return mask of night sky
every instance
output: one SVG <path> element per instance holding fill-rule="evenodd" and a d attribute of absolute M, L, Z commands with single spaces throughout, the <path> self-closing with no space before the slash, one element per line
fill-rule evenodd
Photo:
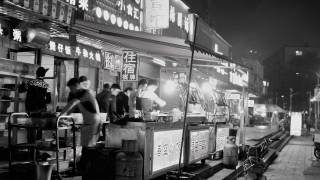
<path fill-rule="evenodd" d="M 206 17 L 206 7 L 209 7 L 209 17 L 216 31 L 233 46 L 233 53 L 234 57 L 238 57 L 245 56 L 250 49 L 254 49 L 258 51 L 260 56 L 259 60 L 262 60 L 284 45 L 306 45 L 320 47 L 320 0 L 186 0 L 184 1 L 199 13 L 202 17 Z"/>

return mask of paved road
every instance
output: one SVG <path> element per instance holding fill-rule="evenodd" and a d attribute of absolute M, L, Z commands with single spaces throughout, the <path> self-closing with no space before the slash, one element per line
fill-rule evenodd
<path fill-rule="evenodd" d="M 320 162 L 315 161 L 313 153 L 313 144 L 311 136 L 303 137 L 294 137 L 285 147 L 279 154 L 278 158 L 274 162 L 268 169 L 265 174 L 268 180 L 320 180 Z"/>

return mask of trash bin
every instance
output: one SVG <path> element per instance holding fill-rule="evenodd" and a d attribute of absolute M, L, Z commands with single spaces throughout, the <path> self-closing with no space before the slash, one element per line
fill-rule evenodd
<path fill-rule="evenodd" d="M 54 164 L 50 164 L 49 162 L 40 162 L 36 164 L 36 180 L 50 180 L 51 178 L 52 170 L 54 166 Z"/>

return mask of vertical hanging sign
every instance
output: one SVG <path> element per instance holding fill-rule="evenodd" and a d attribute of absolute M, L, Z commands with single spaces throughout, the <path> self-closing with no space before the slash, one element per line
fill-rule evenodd
<path fill-rule="evenodd" d="M 65 13 L 65 5 L 63 4 L 61 4 L 59 11 L 59 21 L 62 21 L 60 22 L 64 21 Z"/>
<path fill-rule="evenodd" d="M 138 79 L 138 57 L 137 53 L 136 53 L 132 51 L 124 51 L 123 54 L 122 59 L 123 57 L 123 62 L 122 73 L 121 80 L 126 81 L 137 81 Z"/>
<path fill-rule="evenodd" d="M 72 16 L 72 12 L 73 12 L 71 7 L 68 8 L 66 23 L 69 24 L 70 24 L 70 23 Z"/>
<path fill-rule="evenodd" d="M 48 15 L 48 0 L 43 0 L 42 7 L 42 14 L 44 15 Z"/>
<path fill-rule="evenodd" d="M 39 4 L 40 4 L 39 0 L 34 0 L 33 6 L 33 10 L 36 12 L 39 12 Z"/>
<path fill-rule="evenodd" d="M 30 2 L 29 0 L 24 0 L 24 7 L 25 7 L 29 8 Z"/>
<path fill-rule="evenodd" d="M 57 0 L 52 0 L 52 5 L 51 16 L 54 20 L 57 16 Z"/>

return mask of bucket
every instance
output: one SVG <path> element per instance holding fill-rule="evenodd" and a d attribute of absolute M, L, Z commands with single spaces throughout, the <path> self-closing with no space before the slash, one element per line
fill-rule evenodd
<path fill-rule="evenodd" d="M 50 180 L 51 178 L 52 170 L 54 166 L 54 164 L 50 164 L 47 162 L 40 162 L 42 163 L 37 163 L 36 166 L 36 180 Z"/>

